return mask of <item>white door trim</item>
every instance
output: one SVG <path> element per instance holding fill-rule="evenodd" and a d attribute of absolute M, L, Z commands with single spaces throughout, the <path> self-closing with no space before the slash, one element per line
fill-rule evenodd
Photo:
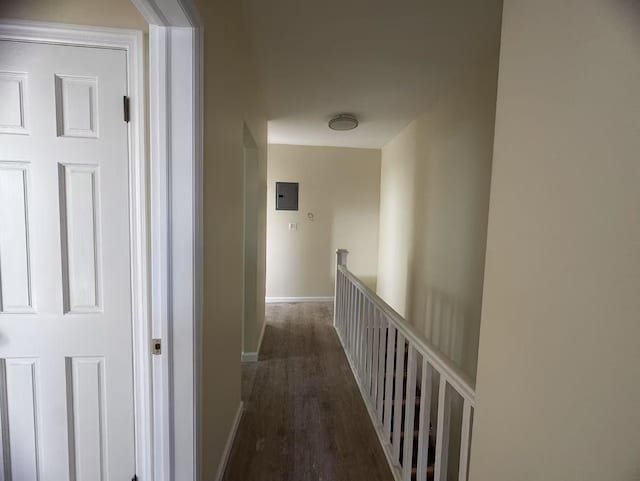
<path fill-rule="evenodd" d="M 162 339 L 162 355 L 153 358 L 154 481 L 198 481 L 200 476 L 201 443 L 200 436 L 201 325 L 203 290 L 202 211 L 203 73 L 203 43 L 202 23 L 192 2 L 188 0 L 131 0 L 149 23 L 149 100 L 151 165 L 151 291 L 153 318 L 152 327 L 153 337 Z"/>
<path fill-rule="evenodd" d="M 107 48 L 125 50 L 127 59 L 127 94 L 130 98 L 130 121 L 128 126 L 129 176 L 131 251 L 131 273 L 134 373 L 134 394 L 136 465 L 136 474 L 141 481 L 152 480 L 152 425 L 151 384 L 149 294 L 148 287 L 147 206 L 146 199 L 147 177 L 145 149 L 145 100 L 143 32 L 130 30 L 36 22 L 4 21 L 0 22 L 0 39 L 26 41 L 40 43 Z"/>

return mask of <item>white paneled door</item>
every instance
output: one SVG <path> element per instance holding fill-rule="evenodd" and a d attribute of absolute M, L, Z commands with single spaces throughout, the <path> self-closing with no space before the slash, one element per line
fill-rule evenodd
<path fill-rule="evenodd" d="M 0 41 L 0 432 L 2 441 L 0 455 L 0 481 L 128 481 L 134 474 L 134 423 L 128 131 L 123 115 L 123 97 L 127 91 L 127 58 L 124 50 L 70 46 L 14 41 Z"/>

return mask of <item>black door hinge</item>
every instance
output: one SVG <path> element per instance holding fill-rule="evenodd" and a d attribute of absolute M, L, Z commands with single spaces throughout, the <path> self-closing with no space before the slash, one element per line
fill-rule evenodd
<path fill-rule="evenodd" d="M 135 475 L 131 478 L 131 481 L 138 481 L 138 479 L 137 475 L 133 474 Z"/>
<path fill-rule="evenodd" d="M 128 123 L 130 120 L 130 99 L 127 95 L 123 97 L 124 117 L 124 121 Z"/>

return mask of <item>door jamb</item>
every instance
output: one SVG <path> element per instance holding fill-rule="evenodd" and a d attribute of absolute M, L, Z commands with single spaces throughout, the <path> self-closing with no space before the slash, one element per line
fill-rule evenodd
<path fill-rule="evenodd" d="M 162 355 L 153 358 L 153 427 L 154 481 L 198 481 L 200 477 L 201 451 L 201 327 L 203 292 L 203 113 L 203 23 L 192 0 L 131 0 L 149 24 L 149 90 L 151 197 L 151 299 L 153 315 L 152 326 L 153 337 L 162 339 Z"/>
<path fill-rule="evenodd" d="M 0 39 L 52 44 L 106 48 L 125 51 L 127 60 L 127 94 L 130 98 L 130 120 L 128 124 L 129 188 L 130 206 L 129 210 L 131 270 L 133 366 L 134 370 L 135 455 L 136 473 L 140 480 L 152 480 L 152 449 L 151 371 L 149 333 L 150 333 L 147 230 L 147 177 L 145 143 L 145 114 L 144 49 L 142 32 L 132 30 L 41 22 L 1 20 L 0 25 Z"/>

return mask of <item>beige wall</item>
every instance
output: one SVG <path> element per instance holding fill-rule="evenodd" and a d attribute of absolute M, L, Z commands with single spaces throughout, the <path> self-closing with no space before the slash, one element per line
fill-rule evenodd
<path fill-rule="evenodd" d="M 477 405 L 470 472 L 472 481 L 542 480 L 549 481 L 640 480 L 640 94 L 640 4 L 631 1 L 583 0 L 564 1 L 540 0 L 533 2 L 506 0 L 504 8 L 497 114 L 477 392 Z"/>
<path fill-rule="evenodd" d="M 413 122 L 382 149 L 379 264 L 378 268 L 378 294 L 429 338 L 434 345 L 463 368 L 469 376 L 475 377 L 482 297 L 482 290 L 491 168 L 497 70 L 497 27 L 493 56 L 468 71 L 463 78 L 452 84 L 426 113 Z"/>
<path fill-rule="evenodd" d="M 203 460 L 201 468 L 203 481 L 213 481 L 237 410 L 240 404 L 243 292 L 244 275 L 243 218 L 243 124 L 247 126 L 258 147 L 263 180 L 266 173 L 266 146 L 267 126 L 252 54 L 242 16 L 241 3 L 233 0 L 200 0 L 197 6 L 205 24 L 204 46 L 205 50 L 204 205 L 204 283 L 202 420 Z M 258 260 L 258 280 L 264 273 L 264 260 Z M 265 288 L 258 286 L 258 293 Z"/>
<path fill-rule="evenodd" d="M 26 20 L 76 24 L 138 29 L 148 32 L 148 24 L 130 0 L 108 0 L 108 4 L 101 0 L 0 0 L 0 18 L 8 18 Z"/>
<path fill-rule="evenodd" d="M 350 251 L 348 262 L 350 270 L 373 287 L 376 275 L 380 168 L 380 151 L 375 149 L 362 149 L 281 145 L 269 145 L 267 211 L 267 297 L 314 297 L 333 296 L 335 272 L 335 249 L 344 247 Z M 299 211 L 275 211 L 275 181 L 300 182 Z M 289 230 L 289 223 L 298 223 L 297 231 Z M 313 222 L 306 217 L 309 212 L 313 213 Z"/>

